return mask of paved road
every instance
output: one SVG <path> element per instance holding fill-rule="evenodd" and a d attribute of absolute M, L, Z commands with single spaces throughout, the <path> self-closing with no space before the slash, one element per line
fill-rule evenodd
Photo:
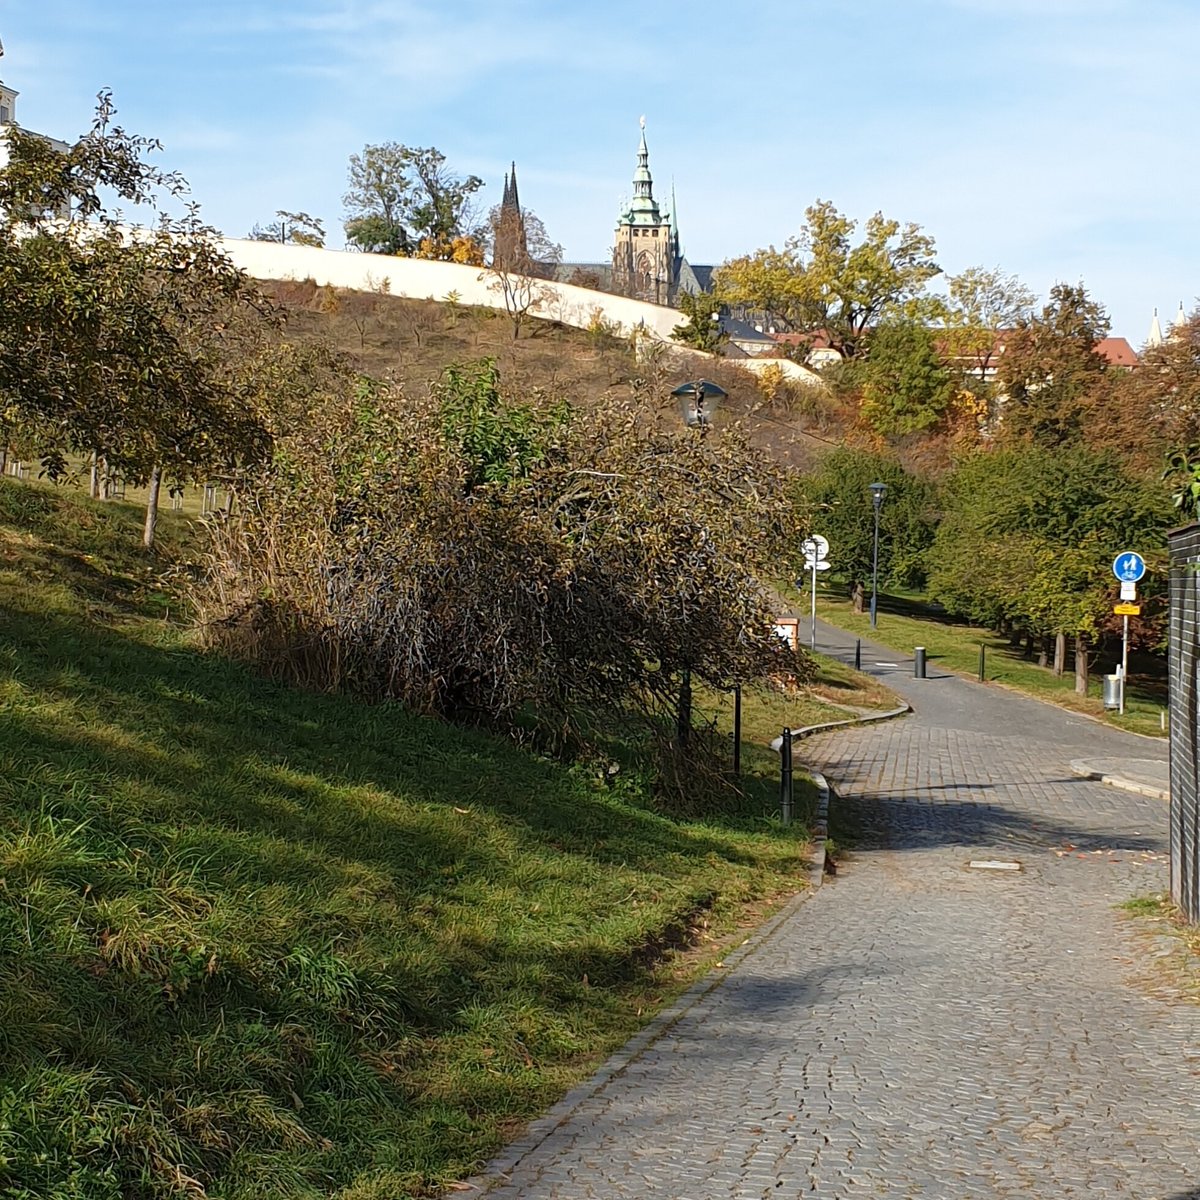
<path fill-rule="evenodd" d="M 1159 757 L 1165 748 L 1002 691 L 946 676 L 916 682 L 894 653 L 869 647 L 863 667 L 888 675 L 917 712 L 887 725 L 828 733 L 803 744 L 802 753 L 829 775 L 857 842 L 835 878 L 803 904 L 677 1023 L 595 1090 L 490 1193 L 492 1199 L 748 1200 L 775 1197 L 857 1198 L 1055 1197 L 1200 1198 L 1200 1009 L 1164 984 L 1163 946 L 1113 906 L 1127 896 L 1165 888 L 1166 805 L 1078 778 L 1068 768 L 1073 758 Z M 1020 872 L 972 871 L 970 859 L 1019 860 Z M 838 636 L 826 628 L 821 641 L 836 652 Z"/>

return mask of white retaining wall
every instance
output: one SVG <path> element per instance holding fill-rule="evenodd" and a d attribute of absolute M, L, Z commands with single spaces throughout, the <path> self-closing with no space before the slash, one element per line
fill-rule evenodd
<path fill-rule="evenodd" d="M 446 262 L 228 238 L 222 244 L 233 263 L 253 278 L 267 280 L 313 280 L 316 284 L 443 302 L 454 292 L 460 303 L 504 309 L 504 300 L 495 275 L 487 269 Z M 589 328 L 597 312 L 623 336 L 641 328 L 658 339 L 670 342 L 672 330 L 687 319 L 679 310 L 563 283 L 546 281 L 538 286 L 544 297 L 531 310 L 531 315 L 579 328 Z M 819 383 L 819 375 L 789 359 L 757 358 L 733 361 L 757 374 L 776 362 L 788 378 L 807 383 Z"/>

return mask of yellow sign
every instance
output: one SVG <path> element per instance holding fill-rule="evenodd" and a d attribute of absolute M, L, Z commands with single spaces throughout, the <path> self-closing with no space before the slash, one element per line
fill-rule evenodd
<path fill-rule="evenodd" d="M 1118 615 L 1125 615 L 1129 616 L 1136 615 L 1140 615 L 1141 609 L 1140 605 L 1131 603 L 1119 603 L 1114 606 L 1114 613 Z"/>

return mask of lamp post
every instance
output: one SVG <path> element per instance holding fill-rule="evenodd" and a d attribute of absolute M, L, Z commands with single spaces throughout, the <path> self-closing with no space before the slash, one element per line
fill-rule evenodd
<path fill-rule="evenodd" d="M 720 401 L 727 396 L 727 392 L 712 381 L 702 379 L 682 383 L 670 393 L 678 399 L 682 416 L 686 425 L 697 430 L 700 436 L 704 436 L 710 428 Z M 686 745 L 690 735 L 692 699 L 690 671 L 690 661 L 685 661 L 682 672 L 680 695 L 677 717 L 677 739 L 680 746 Z"/>
<path fill-rule="evenodd" d="M 702 379 L 683 383 L 670 393 L 678 399 L 682 417 L 689 427 L 697 429 L 702 436 L 711 427 L 719 402 L 729 394 L 718 385 L 708 380 Z"/>
<path fill-rule="evenodd" d="M 887 485 L 877 481 L 868 485 L 872 499 L 874 514 L 873 558 L 872 589 L 870 607 L 870 624 L 873 629 L 877 626 L 878 567 L 880 511 L 887 489 Z"/>

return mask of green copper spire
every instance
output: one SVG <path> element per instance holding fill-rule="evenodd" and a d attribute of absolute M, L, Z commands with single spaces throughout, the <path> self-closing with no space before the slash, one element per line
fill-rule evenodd
<path fill-rule="evenodd" d="M 638 153 L 638 164 L 633 177 L 634 189 L 634 196 L 624 220 L 625 223 L 640 225 L 658 225 L 662 223 L 659 207 L 653 196 L 653 183 L 648 163 L 648 148 L 645 135 L 645 116 L 641 120 L 641 138 Z"/>

